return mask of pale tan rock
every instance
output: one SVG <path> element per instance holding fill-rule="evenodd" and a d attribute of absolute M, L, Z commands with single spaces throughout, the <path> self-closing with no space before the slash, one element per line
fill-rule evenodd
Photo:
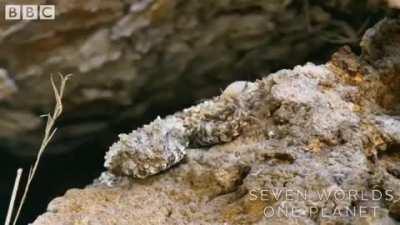
<path fill-rule="evenodd" d="M 181 108 L 201 99 L 220 94 L 222 87 L 235 80 L 252 80 L 284 67 L 290 68 L 309 59 L 318 61 L 325 60 L 327 54 L 342 44 L 356 45 L 359 37 L 358 30 L 367 19 L 376 17 L 383 11 L 372 1 L 361 2 L 344 0 L 315 1 L 309 4 L 305 1 L 216 0 L 125 0 L 121 1 L 103 0 L 56 0 L 56 21 L 23 21 L 13 22 L 0 20 L 0 67 L 5 70 L 18 89 L 2 101 L 0 108 L 5 111 L 30 114 L 36 116 L 49 111 L 53 103 L 53 96 L 49 95 L 49 76 L 58 72 L 75 74 L 73 81 L 67 87 L 64 104 L 65 113 L 63 119 L 70 125 L 59 127 L 67 131 L 56 136 L 51 154 L 70 151 L 86 142 L 87 138 L 95 132 L 102 132 L 106 136 L 112 135 L 107 128 L 111 121 L 123 121 L 130 124 L 139 124 L 156 107 L 160 112 L 174 108 Z M 6 136 L 0 135 L 2 139 L 1 148 L 15 154 L 36 155 L 35 148 L 39 144 L 41 131 L 40 123 L 35 127 L 20 126 L 24 121 L 0 121 L 0 134 L 5 133 L 10 125 L 20 132 Z M 0 9 L 6 4 L 21 4 L 19 0 L 0 1 Z M 23 0 L 25 4 L 43 4 L 47 1 Z M 80 117 L 101 118 L 101 122 L 91 118 L 84 124 L 80 123 Z M 65 143 L 65 139 L 72 140 L 75 144 Z M 0 17 L 4 18 L 4 9 L 0 11 Z M 346 15 L 336 19 L 336 13 Z M 343 18 L 350 18 L 342 21 L 336 21 Z"/>
<path fill-rule="evenodd" d="M 398 0 L 387 0 L 389 4 L 390 7 L 396 8 L 400 8 L 400 1 Z"/>
<path fill-rule="evenodd" d="M 130 177 L 114 177 L 112 182 L 102 183 L 103 179 L 83 189 L 70 190 L 62 197 L 55 199 L 49 204 L 48 212 L 38 217 L 33 225 L 57 224 L 146 225 L 171 224 L 184 225 L 250 225 L 307 224 L 398 225 L 400 190 L 400 178 L 397 165 L 400 155 L 395 136 L 400 128 L 393 120 L 398 120 L 398 98 L 382 101 L 382 95 L 394 95 L 399 94 L 391 86 L 400 84 L 396 76 L 389 76 L 383 71 L 398 75 L 398 67 L 384 67 L 385 64 L 370 64 L 367 60 L 369 56 L 358 57 L 350 52 L 347 47 L 336 53 L 328 63 L 323 65 L 308 64 L 289 70 L 281 70 L 255 82 L 252 94 L 248 96 L 247 103 L 252 107 L 244 108 L 253 117 L 237 137 L 227 142 L 215 143 L 211 146 L 201 149 L 188 146 L 185 158 L 169 169 L 141 180 Z M 284 206 L 297 209 L 300 214 L 287 217 L 274 214 L 270 219 L 264 211 L 268 208 L 277 209 Z M 333 210 L 354 207 L 376 207 L 376 214 L 370 211 L 355 215 L 332 214 Z M 368 43 L 377 46 L 379 40 L 383 46 L 393 44 L 370 34 L 385 23 L 398 26 L 395 19 L 388 19 L 368 32 L 364 40 L 371 38 Z M 307 198 L 272 197 L 271 190 L 310 192 Z M 322 191 L 354 192 L 363 194 L 350 197 L 317 198 Z M 236 93 L 243 85 L 239 83 L 229 87 L 225 93 Z M 182 112 L 166 118 L 190 118 L 194 114 Z M 214 109 L 200 105 L 193 107 L 206 112 Z M 386 193 L 376 200 L 374 191 L 382 191 Z M 309 213 L 311 207 L 316 207 L 320 213 Z M 130 163 L 130 159 L 126 158 L 117 163 Z M 390 51 L 380 55 L 390 58 Z M 376 123 L 376 115 L 380 115 L 380 123 Z M 146 148 L 151 153 L 151 143 Z"/>

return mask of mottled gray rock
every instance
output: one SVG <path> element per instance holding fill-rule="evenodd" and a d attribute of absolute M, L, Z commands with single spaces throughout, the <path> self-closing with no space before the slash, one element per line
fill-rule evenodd
<path fill-rule="evenodd" d="M 308 59 L 321 61 L 340 44 L 356 45 L 360 36 L 358 30 L 368 19 L 383 13 L 376 1 L 361 2 L 344 0 L 311 1 L 207 0 L 126 0 L 122 1 L 94 0 L 79 1 L 58 0 L 51 3 L 56 5 L 57 16 L 55 21 L 0 21 L 0 67 L 5 69 L 18 90 L 5 98 L 1 98 L 0 139 L 1 148 L 17 154 L 33 155 L 40 139 L 41 123 L 35 123 L 25 126 L 24 118 L 33 118 L 50 110 L 53 99 L 50 94 L 49 76 L 53 73 L 74 73 L 74 79 L 67 88 L 64 104 L 65 113 L 61 122 L 64 132 L 57 134 L 51 153 L 65 152 L 83 144 L 92 133 L 103 132 L 105 137 L 113 135 L 108 128 L 112 121 L 135 125 L 142 122 L 145 115 L 154 115 L 154 107 L 160 111 L 181 108 L 203 98 L 218 95 L 221 88 L 232 81 L 240 79 L 255 79 L 283 67 L 289 68 L 304 62 Z M 20 3 L 16 0 L 0 1 L 0 8 L 4 8 L 4 4 Z M 46 1 L 26 0 L 25 4 L 35 4 Z M 12 114 L 25 114 L 10 121 Z M 10 128 L 14 132 L 3 136 Z M 4 18 L 3 11 L 0 11 L 0 17 Z"/>
<path fill-rule="evenodd" d="M 400 144 L 400 122 L 399 117 L 383 116 L 376 116 L 375 119 L 378 128 L 381 129 L 381 132 L 386 135 L 396 144 Z"/>
<path fill-rule="evenodd" d="M 369 64 L 367 59 L 352 54 L 347 47 L 336 53 L 328 63 L 323 65 L 308 64 L 289 70 L 282 70 L 254 82 L 240 82 L 230 85 L 221 95 L 201 104 L 149 124 L 131 133 L 127 138 L 138 142 L 144 129 L 154 129 L 155 136 L 144 136 L 142 140 L 151 140 L 143 148 L 146 152 L 146 164 L 152 164 L 152 154 L 159 156 L 159 139 L 164 147 L 168 138 L 179 140 L 183 135 L 171 136 L 160 131 L 170 127 L 171 118 L 180 118 L 174 124 L 188 132 L 191 138 L 185 151 L 186 155 L 179 163 L 165 171 L 165 167 L 158 167 L 161 173 L 142 179 L 134 179 L 135 173 L 127 172 L 121 177 L 114 176 L 112 169 L 92 185 L 80 190 L 70 190 L 64 196 L 51 201 L 47 213 L 38 217 L 33 225 L 60 224 L 135 224 L 148 225 L 165 224 L 194 225 L 305 224 L 398 225 L 400 192 L 399 146 L 396 141 L 397 135 L 396 107 L 399 103 L 395 97 L 383 101 L 385 95 L 393 96 L 391 85 L 400 85 L 397 78 L 380 73 L 388 70 L 398 75 L 397 70 Z M 219 139 L 210 146 L 199 149 L 190 145 L 205 133 L 198 129 L 191 129 L 190 124 L 201 124 L 205 118 L 197 115 L 212 114 L 220 109 L 231 108 L 224 99 L 235 99 L 243 103 L 232 106 L 234 112 L 243 111 L 243 117 L 223 117 L 225 124 L 237 120 L 246 122 L 237 136 L 226 141 Z M 136 165 L 138 158 L 123 157 L 114 163 L 121 165 Z M 275 213 L 271 215 L 265 211 L 283 209 L 295 209 L 297 213 L 287 216 Z M 285 195 L 276 197 L 278 191 L 284 192 L 307 193 L 307 197 Z M 220 117 L 211 117 L 208 126 L 212 127 L 223 122 Z M 356 213 L 346 213 L 346 209 L 363 210 Z M 334 193 L 334 196 L 320 197 L 321 193 Z M 229 130 L 229 126 L 216 126 L 223 131 Z M 185 119 L 195 122 L 180 126 Z M 136 153 L 143 149 L 136 148 L 131 152 Z M 112 148 L 110 157 L 116 152 Z M 155 160 L 154 165 L 158 165 L 159 161 Z"/>

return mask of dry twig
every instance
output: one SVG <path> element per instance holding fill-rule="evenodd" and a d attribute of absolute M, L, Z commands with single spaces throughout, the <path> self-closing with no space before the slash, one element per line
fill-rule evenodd
<path fill-rule="evenodd" d="M 65 86 L 67 81 L 71 75 L 64 76 L 60 74 L 60 85 L 61 86 L 57 87 L 54 81 L 53 76 L 51 76 L 51 84 L 54 92 L 56 103 L 54 109 L 53 114 L 42 115 L 42 117 L 47 117 L 47 120 L 43 138 L 35 161 L 31 167 L 28 176 L 24 191 L 19 204 L 13 223 L 13 225 L 16 225 L 21 211 L 24 204 L 32 182 L 35 175 L 42 156 L 48 144 L 52 140 L 57 129 L 54 126 L 56 121 L 62 113 L 63 109 L 62 103 L 62 99 L 64 92 Z M 9 225 L 12 216 L 14 203 L 15 203 L 15 197 L 18 191 L 18 186 L 20 178 L 22 173 L 22 169 L 19 169 L 17 174 L 16 183 L 13 190 L 13 194 L 10 203 L 8 214 L 5 225 Z"/>

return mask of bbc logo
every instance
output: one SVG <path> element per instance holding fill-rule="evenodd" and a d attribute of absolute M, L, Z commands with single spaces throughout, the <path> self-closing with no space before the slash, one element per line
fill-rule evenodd
<path fill-rule="evenodd" d="M 5 19 L 8 20 L 54 20 L 55 18 L 55 5 L 5 5 Z"/>

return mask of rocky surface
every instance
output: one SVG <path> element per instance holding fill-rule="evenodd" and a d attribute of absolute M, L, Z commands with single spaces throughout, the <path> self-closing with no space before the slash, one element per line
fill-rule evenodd
<path fill-rule="evenodd" d="M 57 17 L 56 21 L 19 21 L 13 22 L 0 20 L 0 120 L 0 147 L 15 154 L 33 156 L 41 136 L 42 124 L 38 116 L 49 111 L 53 102 L 50 92 L 49 75 L 53 73 L 71 73 L 75 75 L 67 90 L 65 101 L 65 113 L 60 125 L 64 131 L 57 135 L 55 145 L 49 153 L 58 153 L 75 149 L 97 132 L 109 137 L 110 126 L 120 126 L 125 123 L 134 125 L 142 121 L 145 116 L 159 112 L 175 110 L 191 104 L 196 100 L 217 95 L 221 87 L 235 80 L 256 78 L 281 68 L 290 68 L 309 59 L 317 61 L 325 58 L 340 44 L 357 44 L 363 29 L 373 22 L 382 11 L 379 1 L 351 1 L 345 0 L 313 1 L 295 0 L 291 1 L 229 0 L 122 0 L 118 1 L 100 0 L 73 1 L 69 0 L 46 1 L 40 0 L 9 0 L 0 2 L 0 8 L 4 8 L 4 4 L 32 4 L 47 3 L 56 5 Z"/>
<path fill-rule="evenodd" d="M 37 218 L 33 225 L 60 224 L 133 225 L 155 225 L 159 224 L 200 225 L 322 224 L 387 225 L 400 224 L 400 163 L 400 123 L 398 106 L 400 102 L 399 55 L 398 41 L 400 26 L 399 19 L 385 19 L 367 32 L 362 41 L 362 55 L 357 57 L 349 48 L 343 48 L 333 55 L 331 61 L 323 65 L 308 64 L 289 70 L 280 70 L 252 83 L 251 96 L 246 102 L 252 107 L 243 107 L 239 104 L 236 109 L 244 109 L 246 123 L 232 140 L 214 142 L 211 146 L 198 148 L 195 140 L 202 135 L 192 135 L 183 159 L 170 169 L 144 179 L 131 178 L 134 174 L 113 169 L 99 181 L 83 189 L 70 190 L 62 197 L 54 199 L 49 205 L 48 212 Z M 230 96 L 239 101 L 248 94 L 241 94 L 243 83 L 234 83 L 225 90 L 223 94 L 212 101 Z M 305 198 L 272 198 L 271 190 L 289 190 L 313 194 Z M 120 157 L 116 164 L 132 165 L 143 160 L 151 164 L 155 154 L 148 153 L 144 158 Z M 277 209 L 283 206 L 297 210 L 297 214 L 288 217 L 276 215 L 269 217 L 265 209 Z M 315 194 L 324 191 L 333 191 L 356 194 L 347 198 L 315 198 Z M 368 209 L 361 214 L 334 214 L 335 210 L 349 208 Z M 195 121 L 208 118 L 184 112 L 172 116 Z M 168 132 L 156 137 L 150 135 L 148 140 L 167 140 Z M 210 109 L 199 105 L 200 115 L 207 115 Z M 141 128 L 126 137 L 134 139 L 142 133 Z M 222 122 L 211 117 L 210 126 Z M 138 151 L 133 148 L 123 151 L 127 154 Z M 225 122 L 229 123 L 235 117 L 226 117 Z M 149 152 L 160 149 L 147 146 Z M 129 177 L 118 177 L 114 175 L 125 174 Z M 379 197 L 376 191 L 384 194 Z"/>

